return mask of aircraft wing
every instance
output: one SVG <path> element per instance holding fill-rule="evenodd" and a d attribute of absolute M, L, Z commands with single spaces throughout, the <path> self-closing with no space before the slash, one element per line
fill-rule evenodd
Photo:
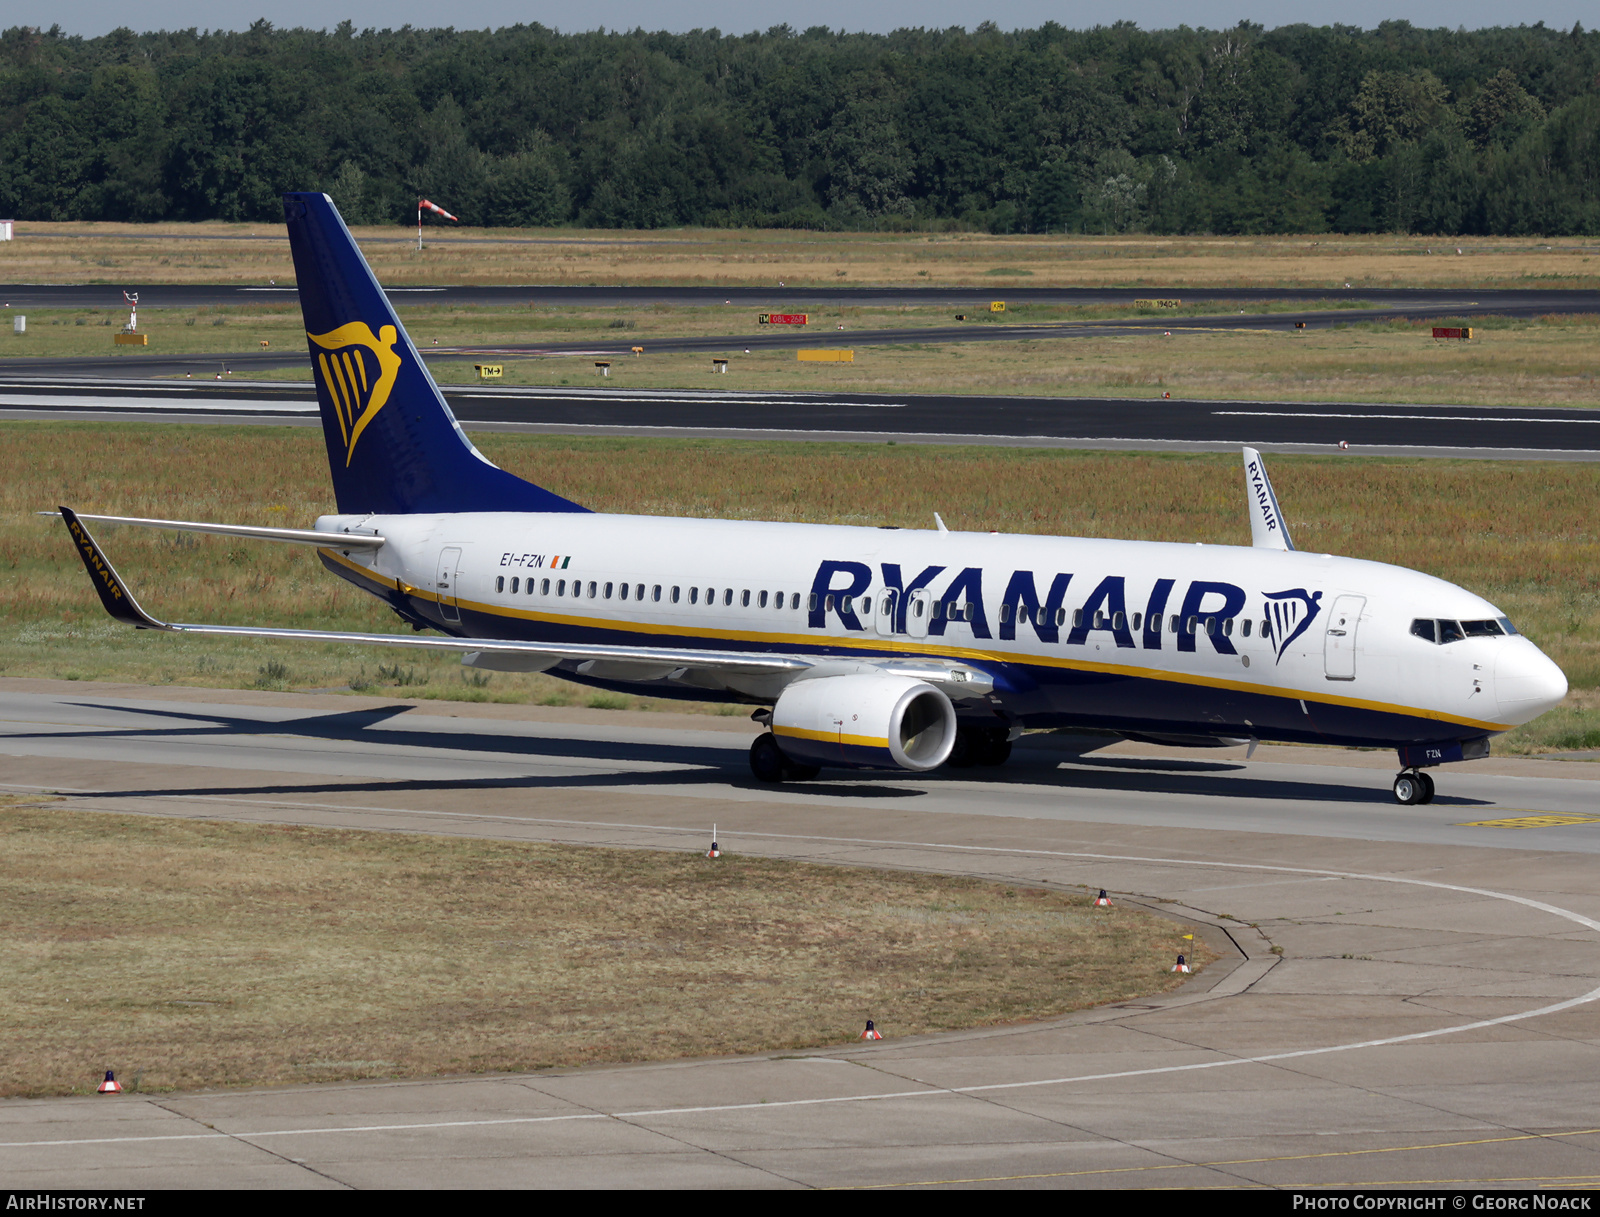
<path fill-rule="evenodd" d="M 78 516 L 64 505 L 59 511 L 107 612 L 114 618 L 137 628 L 189 634 L 348 643 L 503 657 L 510 662 L 520 658 L 531 665 L 541 659 L 587 661 L 672 670 L 680 668 L 729 674 L 777 674 L 803 671 L 822 659 L 767 653 L 651 647 L 529 642 L 443 636 L 410 636 L 331 631 L 173 623 L 163 621 L 144 611 Z M 339 548 L 346 538 L 322 533 L 324 547 Z"/>

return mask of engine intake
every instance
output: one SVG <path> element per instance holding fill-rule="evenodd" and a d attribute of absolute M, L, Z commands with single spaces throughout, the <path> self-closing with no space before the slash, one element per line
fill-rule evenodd
<path fill-rule="evenodd" d="M 868 768 L 900 768 L 919 772 L 935 769 L 948 758 L 956 738 L 956 715 L 950 699 L 934 685 L 912 678 L 875 671 L 800 679 L 786 687 L 773 708 L 771 727 L 783 752 L 794 761 L 820 765 Z"/>

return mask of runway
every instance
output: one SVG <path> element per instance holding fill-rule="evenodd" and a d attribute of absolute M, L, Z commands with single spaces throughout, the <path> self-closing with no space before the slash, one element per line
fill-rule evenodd
<path fill-rule="evenodd" d="M 1003 300 L 1010 305 L 1127 305 L 1138 299 L 1178 299 L 1188 303 L 1257 304 L 1268 301 L 1298 301 L 1342 304 L 1366 301 L 1379 310 L 1415 309 L 1520 315 L 1600 312 L 1600 292 L 1590 289 L 1431 289 L 1322 286 L 1255 288 L 1132 287 L 910 286 L 774 285 L 761 287 L 644 285 L 630 286 L 539 284 L 517 285 L 395 285 L 384 288 L 395 305 L 587 307 L 617 307 L 667 305 L 782 311 L 791 305 L 857 307 L 947 307 L 958 310 L 986 310 L 990 301 Z M 296 301 L 297 287 L 284 284 L 0 284 L 0 307 L 16 309 L 124 308 L 123 290 L 139 291 L 141 309 L 249 306 Z"/>
<path fill-rule="evenodd" d="M 758 788 L 743 759 L 755 726 L 741 719 L 0 679 L 0 782 L 8 791 L 61 790 L 74 808 L 701 851 L 713 819 L 725 850 L 838 863 L 929 869 L 1028 883 L 1097 888 L 1201 924 L 1223 958 L 1173 995 L 1033 1025 L 861 1044 L 849 1027 L 827 1051 L 517 1075 L 0 1104 L 0 1169 L 14 1188 L 537 1186 L 700 1187 L 1100 1186 L 1591 1187 L 1600 1177 L 1600 1104 L 1591 1081 L 1600 1056 L 1596 970 L 1600 963 L 1600 775 L 1588 763 L 1494 759 L 1440 770 L 1437 803 L 1403 810 L 1389 800 L 1392 755 L 1300 749 L 1188 752 L 1127 744 L 1082 755 L 1056 737 L 1028 737 L 1005 769 L 952 775 L 827 774 L 821 782 Z"/>
<path fill-rule="evenodd" d="M 1600 410 L 1581 409 L 1101 398 L 643 391 L 590 388 L 485 388 L 445 387 L 445 396 L 459 420 L 470 429 L 556 434 L 870 442 L 897 442 L 1230 452 L 1245 443 L 1286 452 L 1337 452 L 1342 441 L 1356 454 L 1501 459 L 1600 460 Z M 309 386 L 296 382 L 212 381 L 152 384 L 138 380 L 0 378 L 0 418 L 318 425 L 319 417 Z"/>

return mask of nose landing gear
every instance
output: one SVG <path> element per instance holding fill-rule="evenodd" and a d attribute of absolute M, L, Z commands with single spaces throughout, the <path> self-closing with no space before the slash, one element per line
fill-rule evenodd
<path fill-rule="evenodd" d="M 1426 772 L 1416 769 L 1409 769 L 1398 774 L 1394 782 L 1393 789 L 1396 801 L 1404 805 L 1421 805 L 1431 803 L 1435 793 L 1435 787 L 1432 779 Z"/>

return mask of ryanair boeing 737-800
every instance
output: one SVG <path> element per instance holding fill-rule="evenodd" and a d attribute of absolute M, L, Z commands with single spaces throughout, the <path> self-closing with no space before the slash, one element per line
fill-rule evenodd
<path fill-rule="evenodd" d="M 1488 601 L 1439 579 L 1392 565 L 1295 551 L 1258 453 L 1245 449 L 1252 547 L 948 532 L 730 521 L 597 514 L 491 465 L 465 437 L 328 196 L 302 192 L 283 199 L 339 513 L 299 530 L 61 513 L 109 613 L 139 628 L 203 634 L 358 643 L 460 652 L 472 668 L 548 673 L 612 690 L 749 704 L 768 729 L 751 746 L 751 769 L 763 782 L 812 777 L 824 766 L 923 770 L 1003 762 L 1024 728 L 1091 728 L 1140 739 L 1195 745 L 1261 740 L 1396 748 L 1401 769 L 1393 788 L 1400 803 L 1428 802 L 1434 790 L 1428 767 L 1488 755 L 1490 737 L 1554 707 L 1566 694 L 1565 676 Z M 379 598 L 426 637 L 165 623 L 142 611 L 85 526 L 85 520 L 144 525 L 314 546 L 326 568 Z"/>

